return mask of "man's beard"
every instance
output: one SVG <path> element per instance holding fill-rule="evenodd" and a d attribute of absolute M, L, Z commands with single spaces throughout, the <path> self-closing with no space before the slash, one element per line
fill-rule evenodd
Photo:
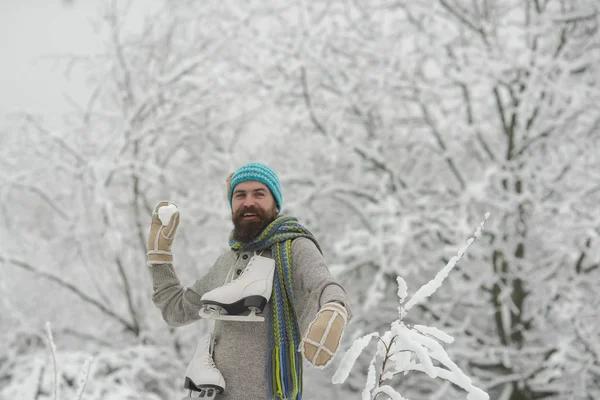
<path fill-rule="evenodd" d="M 240 207 L 232 219 L 234 226 L 233 235 L 234 239 L 242 243 L 247 243 L 251 241 L 256 237 L 272 222 L 277 218 L 277 212 L 275 207 L 265 212 L 261 209 L 257 207 Z M 258 218 L 244 221 L 244 213 L 254 213 Z"/>

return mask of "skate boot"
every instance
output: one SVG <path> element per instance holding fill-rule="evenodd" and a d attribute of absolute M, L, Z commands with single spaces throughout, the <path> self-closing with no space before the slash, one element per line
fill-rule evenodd
<path fill-rule="evenodd" d="M 203 318 L 234 321 L 264 321 L 264 317 L 255 314 L 263 312 L 264 308 L 271 297 L 275 264 L 275 259 L 254 255 L 251 259 L 242 273 L 238 278 L 220 287 L 206 293 L 201 298 L 199 315 Z"/>
<path fill-rule="evenodd" d="M 224 392 L 226 386 L 225 381 L 221 373 L 216 367 L 213 360 L 214 338 L 212 334 L 208 333 L 199 338 L 192 358 L 186 370 L 186 375 L 184 384 L 184 388 L 189 390 L 188 396 L 184 397 L 182 400 L 198 398 L 208 400 L 215 399 L 216 395 Z M 198 396 L 191 396 L 196 393 Z"/>

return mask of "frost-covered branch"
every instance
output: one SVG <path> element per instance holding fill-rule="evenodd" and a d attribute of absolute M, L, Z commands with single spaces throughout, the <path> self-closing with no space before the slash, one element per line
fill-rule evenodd
<path fill-rule="evenodd" d="M 399 299 L 398 320 L 392 322 L 390 330 L 381 335 L 376 332 L 370 333 L 356 340 L 343 357 L 341 363 L 332 379 L 333 384 L 341 384 L 346 380 L 354 364 L 373 337 L 377 337 L 379 341 L 376 353 L 369 365 L 367 380 L 363 394 L 363 399 L 374 399 L 379 393 L 383 393 L 394 399 L 402 399 L 402 396 L 389 386 L 383 385 L 384 382 L 400 374 L 404 375 L 411 371 L 418 371 L 426 373 L 431 379 L 441 378 L 467 391 L 467 400 L 488 400 L 489 396 L 486 392 L 474 385 L 469 377 L 450 358 L 439 342 L 452 343 L 454 338 L 437 328 L 420 325 L 408 326 L 403 322 L 407 312 L 414 306 L 422 303 L 440 288 L 443 281 L 482 231 L 489 216 L 486 212 L 484 221 L 480 224 L 472 237 L 468 239 L 466 246 L 460 249 L 457 253 L 437 275 L 434 279 L 421 287 L 405 305 L 405 300 L 408 296 L 408 288 L 406 283 L 401 277 L 397 277 L 398 285 L 397 295 Z M 375 362 L 381 358 L 382 363 L 378 382 L 376 382 Z M 393 368 L 389 372 L 385 370 L 390 362 Z"/>
<path fill-rule="evenodd" d="M 59 368 L 57 360 L 57 353 L 50 322 L 46 321 L 46 335 L 47 343 L 52 355 L 54 377 L 53 386 L 54 400 L 59 400 L 59 390 L 60 386 L 59 375 Z M 80 373 L 77 392 L 74 400 L 80 400 L 82 399 L 86 384 L 89 376 L 91 365 L 95 357 L 90 356 L 85 361 Z"/>
<path fill-rule="evenodd" d="M 51 325 L 49 321 L 46 324 L 46 336 L 49 348 L 51 352 L 52 360 L 53 364 L 54 380 L 54 386 L 53 384 L 54 392 L 54 400 L 58 400 L 59 390 L 59 373 L 56 355 L 56 346 L 53 337 L 51 329 Z"/>
<path fill-rule="evenodd" d="M 416 305 L 422 302 L 433 294 L 436 290 L 440 288 L 444 280 L 469 248 L 482 231 L 485 224 L 490 214 L 486 212 L 485 219 L 476 230 L 473 237 L 468 240 L 466 246 L 459 250 L 457 254 L 451 258 L 442 270 L 436 274 L 435 278 L 420 288 L 403 307 L 406 312 Z"/>
<path fill-rule="evenodd" d="M 78 386 L 78 390 L 76 395 L 75 400 L 80 400 L 82 399 L 85 388 L 89 375 L 92 363 L 93 363 L 93 358 L 91 355 L 85 362 L 83 366 L 79 380 Z"/>

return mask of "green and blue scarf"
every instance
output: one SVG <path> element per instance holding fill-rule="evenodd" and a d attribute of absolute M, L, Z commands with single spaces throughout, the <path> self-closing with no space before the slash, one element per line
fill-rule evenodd
<path fill-rule="evenodd" d="M 301 237 L 310 238 L 321 252 L 320 246 L 314 237 L 308 230 L 298 223 L 297 219 L 289 216 L 280 216 L 265 228 L 253 241 L 246 243 L 240 243 L 233 238 L 233 231 L 229 237 L 229 245 L 232 250 L 256 251 L 270 248 L 275 262 L 275 269 L 273 281 L 273 289 L 271 298 L 272 308 L 271 318 L 270 347 L 267 362 L 267 376 L 269 384 L 270 399 L 287 399 L 302 400 L 302 358 L 298 351 L 301 339 L 293 303 L 291 249 L 292 240 Z"/>

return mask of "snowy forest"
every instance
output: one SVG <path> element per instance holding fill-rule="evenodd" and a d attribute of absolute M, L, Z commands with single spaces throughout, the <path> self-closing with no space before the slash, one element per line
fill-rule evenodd
<path fill-rule="evenodd" d="M 153 208 L 161 199 L 175 202 L 182 212 L 174 249 L 175 267 L 184 287 L 201 277 L 228 246 L 227 237 L 232 227 L 225 183 L 228 174 L 246 162 L 262 161 L 276 170 L 282 183 L 285 214 L 297 217 L 319 239 L 331 271 L 348 292 L 354 314 L 333 365 L 323 371 L 305 368 L 304 399 L 470 399 L 519 400 L 600 399 L 600 59 L 599 4 L 593 0 L 314 0 L 104 1 L 98 9 L 95 27 L 101 46 L 83 54 L 57 54 L 55 60 L 66 73 L 80 73 L 91 89 L 86 102 L 74 103 L 57 127 L 39 110 L 0 116 L 0 400 L 180 399 L 184 394 L 183 379 L 197 336 L 211 328 L 205 320 L 175 329 L 167 325 L 152 302 L 152 280 L 146 264 L 147 237 Z M 401 350 L 403 339 L 420 333 L 423 347 Z M 425 296 L 413 296 L 437 276 L 439 284 Z"/>

